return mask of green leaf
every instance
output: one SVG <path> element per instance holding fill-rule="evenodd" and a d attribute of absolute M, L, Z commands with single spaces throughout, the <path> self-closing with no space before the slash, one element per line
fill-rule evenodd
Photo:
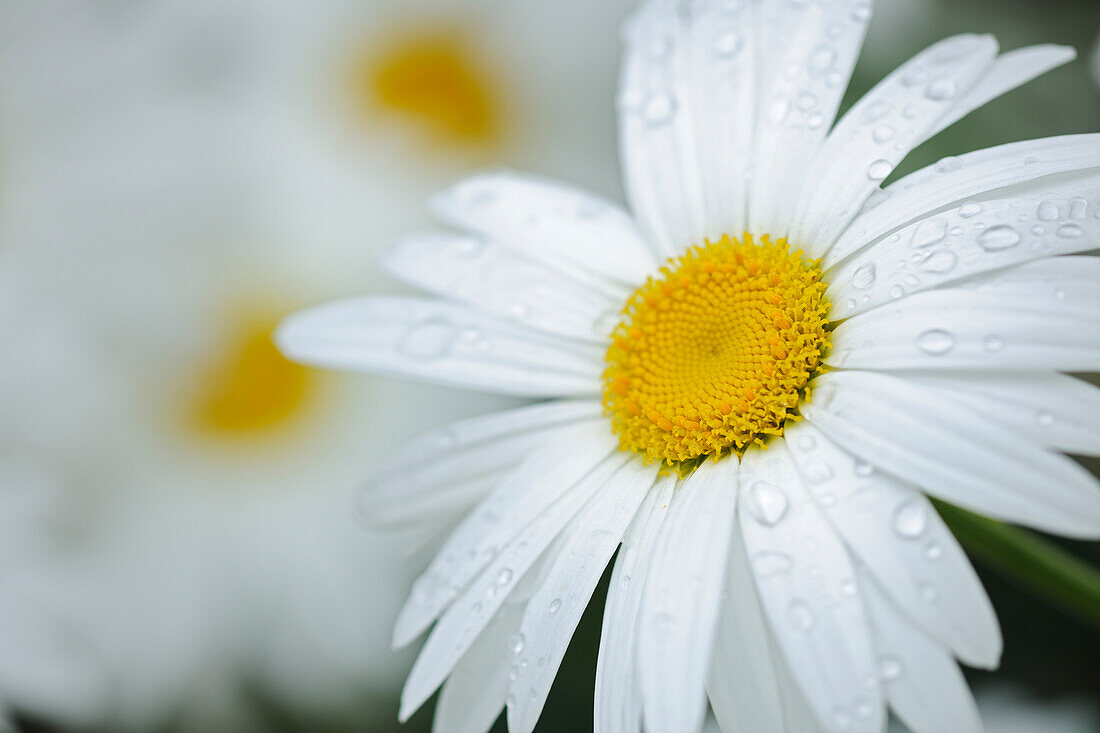
<path fill-rule="evenodd" d="M 983 564 L 1069 614 L 1100 630 L 1100 571 L 1084 561 L 1032 532 L 975 514 L 950 504 L 933 499 L 938 512 L 967 551 Z"/>

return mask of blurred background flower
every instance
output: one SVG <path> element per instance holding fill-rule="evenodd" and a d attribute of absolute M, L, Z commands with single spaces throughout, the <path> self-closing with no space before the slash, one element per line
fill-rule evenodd
<path fill-rule="evenodd" d="M 365 291 L 396 291 L 373 262 L 397 234 L 426 226 L 425 198 L 472 167 L 504 165 L 562 178 L 621 200 L 613 116 L 619 25 L 633 0 L 310 0 L 7 0 L 0 3 L 0 370 L 0 723 L 47 730 L 396 729 L 397 694 L 411 657 L 389 651 L 391 621 L 425 555 L 423 535 L 375 535 L 355 524 L 356 487 L 378 457 L 423 430 L 504 403 L 448 390 L 315 372 L 283 361 L 268 339 L 275 320 L 299 306 Z M 1074 45 L 1083 59 L 976 112 L 920 149 L 898 174 L 953 153 L 1022 138 L 1097 130 L 1100 98 L 1086 71 L 1100 15 L 1094 0 L 880 0 L 848 98 L 852 100 L 900 59 L 952 32 L 994 32 L 1005 49 L 1042 41 Z M 1006 630 L 1005 671 L 1021 697 L 1066 690 L 1095 699 L 1100 655 L 1098 635 L 988 575 L 985 579 Z M 545 731 L 588 727 L 601 596 L 598 592 L 562 669 L 541 724 Z M 402 730 L 426 729 L 430 710 Z"/>

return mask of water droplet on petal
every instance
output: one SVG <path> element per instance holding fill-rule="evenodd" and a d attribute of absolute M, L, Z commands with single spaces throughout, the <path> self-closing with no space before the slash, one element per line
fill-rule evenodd
<path fill-rule="evenodd" d="M 957 89 L 955 82 L 950 79 L 941 78 L 931 81 L 925 90 L 925 96 L 934 101 L 945 101 L 954 97 Z"/>
<path fill-rule="evenodd" d="M 645 122 L 651 126 L 659 126 L 668 123 L 674 116 L 676 112 L 676 101 L 673 96 L 665 92 L 657 92 L 650 95 L 646 100 L 643 106 L 642 113 Z"/>
<path fill-rule="evenodd" d="M 768 119 L 772 126 L 778 126 L 782 124 L 786 118 L 789 112 L 790 104 L 788 100 L 779 96 L 768 106 Z"/>
<path fill-rule="evenodd" d="M 782 520 L 786 514 L 789 507 L 789 501 L 783 490 L 769 483 L 762 481 L 758 481 L 750 488 L 749 497 L 753 513 L 760 522 L 768 526 L 773 526 Z"/>
<path fill-rule="evenodd" d="M 508 646 L 512 653 L 518 655 L 523 649 L 525 645 L 525 638 L 523 634 L 517 634 L 512 636 L 508 640 Z"/>
<path fill-rule="evenodd" d="M 498 585 L 504 585 L 510 582 L 513 576 L 513 571 L 509 568 L 504 568 L 499 571 L 497 578 Z"/>
<path fill-rule="evenodd" d="M 813 611 L 802 601 L 796 600 L 791 602 L 787 609 L 787 616 L 788 620 L 793 627 L 802 631 L 808 631 L 813 627 L 815 620 Z"/>
<path fill-rule="evenodd" d="M 1057 232 L 1058 236 L 1065 238 L 1075 238 L 1084 234 L 1083 230 L 1078 226 L 1074 224 L 1065 224 L 1058 228 Z"/>
<path fill-rule="evenodd" d="M 880 181 L 886 178 L 893 171 L 893 165 L 888 161 L 880 158 L 869 165 L 867 173 L 869 179 L 873 181 Z"/>
<path fill-rule="evenodd" d="M 785 554 L 774 552 L 760 552 L 753 557 L 752 563 L 756 573 L 761 579 L 766 579 L 789 572 L 793 564 L 791 558 Z"/>
<path fill-rule="evenodd" d="M 1059 207 L 1057 203 L 1052 201 L 1042 201 L 1037 208 L 1037 216 L 1040 220 L 1047 221 L 1052 221 L 1058 219 L 1060 215 Z"/>
<path fill-rule="evenodd" d="M 442 358 L 450 351 L 459 335 L 459 330 L 456 325 L 441 317 L 432 317 L 410 327 L 397 343 L 397 349 L 403 356 L 423 360 L 432 360 Z"/>
<path fill-rule="evenodd" d="M 830 479 L 833 475 L 832 469 L 827 463 L 820 459 L 814 458 L 807 461 L 803 467 L 806 479 L 809 483 L 814 484 L 821 483 Z"/>
<path fill-rule="evenodd" d="M 549 614 L 555 614 L 560 610 L 562 603 L 561 599 L 553 599 L 550 603 L 548 608 Z"/>
<path fill-rule="evenodd" d="M 923 259 L 918 268 L 926 273 L 939 274 L 947 273 L 953 269 L 957 262 L 957 257 L 954 252 L 947 249 L 941 249 L 931 253 Z"/>
<path fill-rule="evenodd" d="M 982 210 L 981 204 L 974 202 L 966 202 L 958 210 L 959 215 L 964 218 L 970 218 L 980 213 Z"/>
<path fill-rule="evenodd" d="M 927 560 L 932 561 L 938 560 L 942 553 L 942 549 L 939 544 L 932 542 L 926 547 L 924 555 Z"/>
<path fill-rule="evenodd" d="M 875 142 L 881 144 L 886 142 L 893 138 L 896 131 L 894 127 L 888 124 L 877 125 L 872 134 L 872 137 Z"/>
<path fill-rule="evenodd" d="M 1054 424 L 1055 420 L 1054 414 L 1046 410 L 1041 410 L 1036 417 L 1036 422 L 1042 426 L 1050 426 Z"/>
<path fill-rule="evenodd" d="M 986 336 L 983 341 L 984 347 L 987 352 L 996 352 L 1003 348 L 1004 343 L 1002 338 L 999 335 L 991 334 Z"/>
<path fill-rule="evenodd" d="M 740 35 L 733 31 L 729 31 L 718 36 L 715 42 L 714 47 L 715 53 L 722 57 L 728 58 L 737 54 L 742 45 L 742 40 Z"/>
<path fill-rule="evenodd" d="M 1011 226 L 1000 224 L 989 228 L 980 234 L 977 238 L 977 243 L 984 249 L 988 251 L 997 251 L 1006 249 L 1016 245 L 1020 242 L 1020 235 Z"/>
<path fill-rule="evenodd" d="M 884 101 L 880 100 L 869 104 L 864 113 L 864 119 L 868 122 L 874 122 L 884 117 L 891 110 L 891 105 Z"/>
<path fill-rule="evenodd" d="M 876 265 L 873 263 L 868 263 L 861 266 L 854 271 L 851 277 L 850 281 L 853 287 L 859 290 L 865 290 L 870 288 L 876 280 Z"/>
<path fill-rule="evenodd" d="M 927 525 L 927 515 L 924 506 L 914 501 L 907 501 L 898 506 L 894 513 L 893 526 L 898 535 L 907 539 L 912 539 L 920 536 L 924 531 Z"/>
<path fill-rule="evenodd" d="M 902 676 L 904 669 L 900 660 L 893 656 L 884 656 L 879 659 L 878 665 L 878 669 L 881 679 L 887 682 L 897 680 Z"/>
<path fill-rule="evenodd" d="M 931 582 L 924 582 L 919 585 L 918 589 L 922 599 L 927 603 L 933 603 L 937 601 L 939 597 L 939 591 Z"/>
<path fill-rule="evenodd" d="M 930 329 L 925 331 L 917 337 L 916 344 L 921 350 L 931 355 L 941 355 L 946 353 L 952 349 L 955 343 L 955 337 L 948 331 L 941 329 Z"/>
<path fill-rule="evenodd" d="M 809 59 L 809 74 L 814 77 L 819 77 L 829 71 L 836 59 L 836 54 L 832 47 L 823 44 L 817 47 L 811 55 Z"/>

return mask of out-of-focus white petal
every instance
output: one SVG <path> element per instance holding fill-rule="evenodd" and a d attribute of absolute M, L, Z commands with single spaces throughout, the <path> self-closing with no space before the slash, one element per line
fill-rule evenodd
<path fill-rule="evenodd" d="M 572 635 L 607 564 L 657 478 L 657 465 L 646 466 L 636 457 L 614 474 L 566 530 L 568 536 L 557 559 L 552 565 L 546 578 L 527 604 L 517 644 L 513 645 L 513 665 L 511 669 L 507 717 L 509 730 L 515 733 L 530 733 L 534 728 Z"/>
<path fill-rule="evenodd" d="M 768 449 L 750 448 L 742 460 L 738 513 L 758 589 L 772 629 L 797 684 L 824 729 L 876 732 L 884 725 L 885 712 L 877 679 L 869 628 L 859 596 L 859 586 L 847 550 L 814 503 L 798 475 L 783 439 L 770 441 Z"/>
<path fill-rule="evenodd" d="M 997 43 L 991 36 L 959 35 L 940 41 L 901 66 L 881 81 L 846 113 L 826 140 L 806 174 L 809 183 L 794 212 L 790 235 L 791 241 L 815 258 L 824 255 L 856 215 L 864 202 L 894 168 L 950 110 L 956 97 L 970 89 L 990 67 L 997 53 Z"/>
<path fill-rule="evenodd" d="M 1087 179 L 1100 164 L 1100 133 L 1062 136 L 1010 143 L 940 160 L 901 179 L 884 189 L 874 201 L 844 232 L 825 256 L 824 266 L 830 269 L 855 252 L 883 237 L 920 220 L 928 219 L 943 209 L 954 208 L 971 199 L 993 199 L 1004 198 L 996 192 L 1015 185 L 1045 182 L 1053 184 L 1063 180 L 1062 174 L 1077 173 L 1068 182 Z M 921 231 L 915 243 L 918 248 L 935 244 L 942 239 L 937 225 L 937 230 Z M 909 228 L 906 244 L 914 240 L 915 229 Z M 1066 193 L 1067 197 L 1080 194 Z"/>
<path fill-rule="evenodd" d="M 822 143 L 831 126 L 855 64 L 871 14 L 871 3 L 804 3 L 778 2 L 756 4 L 758 31 L 761 39 L 757 46 L 758 91 L 749 202 L 751 232 L 779 237 L 787 234 L 800 192 L 812 190 L 817 184 L 811 163 L 823 148 Z M 798 247 L 806 247 L 806 242 L 796 237 L 791 240 Z M 853 178 L 850 160 L 844 174 Z"/>
<path fill-rule="evenodd" d="M 578 422 L 602 420 L 602 406 L 596 401 L 555 401 L 468 419 L 439 429 L 411 441 L 393 455 L 361 492 L 360 513 L 372 527 L 393 528 L 446 518 L 481 498 L 511 470 L 536 451 L 558 440 L 563 431 Z"/>
<path fill-rule="evenodd" d="M 906 379 L 941 392 L 1011 430 L 1030 442 L 1073 454 L 1100 456 L 1100 388 L 1070 376 L 1053 372 L 987 373 L 922 371 L 899 374 Z"/>
<path fill-rule="evenodd" d="M 647 576 L 638 636 L 638 672 L 644 711 L 644 728 L 648 731 L 673 733 L 697 731 L 702 725 L 706 710 L 706 683 L 725 578 L 731 531 L 735 521 L 739 464 L 734 458 L 718 461 L 708 460 L 680 485 L 660 533 Z"/>
<path fill-rule="evenodd" d="M 1024 441 L 1009 430 L 960 403 L 897 377 L 869 372 L 836 371 L 811 381 L 812 401 L 802 406 L 803 414 L 831 440 L 861 458 L 921 488 L 928 493 L 986 515 L 1069 536 L 1100 537 L 1100 490 L 1094 477 L 1070 459 Z"/>
<path fill-rule="evenodd" d="M 509 652 L 509 641 L 516 639 L 525 605 L 512 602 L 510 597 L 504 604 L 478 638 L 462 657 L 443 686 L 434 712 L 433 729 L 436 733 L 484 733 L 490 729 L 504 707 L 508 688 L 508 672 L 512 662 Z"/>
<path fill-rule="evenodd" d="M 656 267 L 656 261 L 628 215 L 613 203 L 563 184 L 501 170 L 469 178 L 434 197 L 431 202 L 432 211 L 447 224 L 490 236 L 494 241 L 568 271 L 577 270 L 597 275 L 631 286 L 639 285 Z"/>
<path fill-rule="evenodd" d="M 784 730 L 785 713 L 780 696 L 775 667 L 778 662 L 770 642 L 771 633 L 763 614 L 739 523 L 735 523 L 731 539 L 723 601 L 717 626 L 707 691 L 712 709 L 724 733 L 747 733 Z"/>
<path fill-rule="evenodd" d="M 555 516 L 559 528 L 583 505 L 585 497 L 597 488 L 600 479 L 614 462 L 616 441 L 604 421 L 567 428 L 558 440 L 542 446 L 510 475 L 458 526 L 414 585 L 410 597 L 395 623 L 394 646 L 404 646 L 425 629 L 493 558 L 500 549 L 522 532 L 530 532 L 529 523 L 548 513 Z M 594 471 L 605 460 L 608 465 Z"/>
<path fill-rule="evenodd" d="M 927 135 L 926 140 L 973 111 L 996 98 L 1052 69 L 1072 61 L 1077 56 L 1073 47 L 1044 44 L 1012 50 L 999 56 L 984 76 L 965 94 L 960 97 L 949 111 Z"/>
<path fill-rule="evenodd" d="M 965 679 L 951 655 L 912 625 L 906 616 L 880 591 L 873 578 L 863 573 L 861 577 L 865 604 L 870 618 L 879 665 L 879 672 L 889 703 L 896 713 L 914 733 L 981 733 L 983 728 L 978 711 Z"/>
<path fill-rule="evenodd" d="M 1100 369 L 1100 318 L 1080 315 L 1053 296 L 1047 300 L 1026 299 L 975 290 L 949 289 L 918 293 L 893 304 L 862 313 L 840 324 L 830 337 L 832 348 L 823 361 L 830 366 L 860 369 L 947 369 L 1091 371 Z"/>
<path fill-rule="evenodd" d="M 438 300 L 391 297 L 364 297 L 312 307 L 290 316 L 280 326 L 275 336 L 281 350 L 290 358 L 307 364 L 361 370 L 400 377 L 410 377 L 452 386 L 533 397 L 598 394 L 603 350 L 594 344 L 534 332 L 474 308 Z"/>
<path fill-rule="evenodd" d="M 640 730 L 642 711 L 642 702 L 636 679 L 636 646 L 638 622 L 647 575 L 659 531 L 666 517 L 676 483 L 675 477 L 667 476 L 658 480 L 623 539 L 613 570 L 604 611 L 596 673 L 594 707 L 594 730 L 598 733 L 615 733 Z"/>
<path fill-rule="evenodd" d="M 474 581 L 467 586 L 442 616 L 430 634 L 411 670 L 402 694 L 400 718 L 404 721 L 436 690 L 494 615 L 511 591 L 581 508 L 609 482 L 617 485 L 620 469 L 630 472 L 626 457 L 617 454 L 599 465 L 549 507 L 541 512 L 528 525 L 515 528 L 519 535 L 493 557 Z M 593 507 L 587 507 L 580 520 L 585 522 L 584 515 Z M 416 588 L 410 603 L 416 600 Z"/>
<path fill-rule="evenodd" d="M 1054 184 L 1043 195 L 985 201 L 970 201 L 905 227 L 856 254 L 826 272 L 827 296 L 831 304 L 830 318 L 846 318 L 924 290 L 1039 259 L 1095 249 L 1100 238 L 1100 220 L 1093 216 L 1100 208 L 1100 170 L 1085 178 L 1074 178 L 1070 183 Z"/>
<path fill-rule="evenodd" d="M 382 256 L 382 264 L 396 277 L 442 297 L 466 301 L 498 316 L 528 327 L 573 338 L 604 342 L 618 319 L 608 317 L 617 314 L 629 292 L 609 294 L 606 286 L 594 286 L 590 278 L 586 281 L 581 270 L 550 265 L 521 250 L 502 246 L 490 238 L 474 234 L 429 233 L 406 237 Z"/>
<path fill-rule="evenodd" d="M 994 610 L 965 554 L 924 495 L 838 448 L 807 421 L 789 426 L 786 436 L 794 461 L 819 507 L 861 563 L 868 567 L 896 603 L 924 630 L 952 649 L 956 655 L 971 665 L 992 668 L 999 662 L 1002 642 Z"/>

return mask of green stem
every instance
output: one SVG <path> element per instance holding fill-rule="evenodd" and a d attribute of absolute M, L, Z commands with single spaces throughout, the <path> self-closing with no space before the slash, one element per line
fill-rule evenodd
<path fill-rule="evenodd" d="M 1082 560 L 1029 531 L 993 520 L 937 500 L 933 500 L 940 515 L 968 552 L 994 571 L 1028 589 L 1051 604 L 1100 630 L 1100 571 Z"/>

